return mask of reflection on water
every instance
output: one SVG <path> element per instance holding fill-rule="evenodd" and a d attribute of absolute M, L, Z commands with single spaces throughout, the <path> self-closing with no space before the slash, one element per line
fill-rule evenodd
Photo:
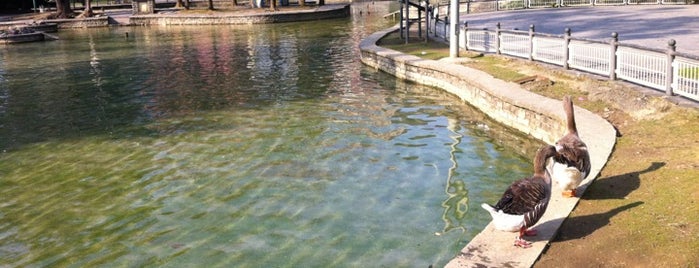
<path fill-rule="evenodd" d="M 267 267 L 422 267 L 443 265 L 489 221 L 488 214 L 467 208 L 482 202 L 493 202 L 509 182 L 531 173 L 529 159 L 536 144 L 501 127 L 441 91 L 403 82 L 360 65 L 357 44 L 364 36 L 389 25 L 378 13 L 355 13 L 351 19 L 277 25 L 117 28 L 62 31 L 59 41 L 7 47 L 0 54 L 0 266 L 204 266 Z"/>

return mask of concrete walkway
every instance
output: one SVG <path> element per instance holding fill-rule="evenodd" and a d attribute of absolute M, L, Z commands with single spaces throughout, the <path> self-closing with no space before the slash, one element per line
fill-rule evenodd
<path fill-rule="evenodd" d="M 567 7 L 561 8 L 548 8 L 468 14 L 460 14 L 460 22 L 468 22 L 469 27 L 473 27 L 494 29 L 497 23 L 501 23 L 502 29 L 514 29 L 527 30 L 531 24 L 535 25 L 535 32 L 553 34 L 563 34 L 566 27 L 571 28 L 573 37 L 578 38 L 598 40 L 610 40 L 612 31 L 619 33 L 619 41 L 623 44 L 634 44 L 656 49 L 665 49 L 669 39 L 675 39 L 677 43 L 677 51 L 699 56 L 699 11 L 699 5 L 628 5 L 624 6 Z"/>

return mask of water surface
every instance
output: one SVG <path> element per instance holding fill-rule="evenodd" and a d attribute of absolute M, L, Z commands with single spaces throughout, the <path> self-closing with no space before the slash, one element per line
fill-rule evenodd
<path fill-rule="evenodd" d="M 273 25 L 117 28 L 60 31 L 58 41 L 5 47 L 0 52 L 0 243 L 0 265 L 23 266 L 316 267 L 413 267 L 442 266 L 488 223 L 489 216 L 477 207 L 482 202 L 494 202 L 507 184 L 532 172 L 529 158 L 536 143 L 488 120 L 485 116 L 439 90 L 403 82 L 360 64 L 357 46 L 362 37 L 392 24 L 375 15 L 355 14 L 350 19 Z"/>

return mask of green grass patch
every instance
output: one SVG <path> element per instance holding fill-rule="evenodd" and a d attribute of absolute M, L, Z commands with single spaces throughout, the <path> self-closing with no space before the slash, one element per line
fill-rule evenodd
<path fill-rule="evenodd" d="M 378 45 L 384 47 L 402 52 L 406 54 L 413 55 L 426 59 L 437 60 L 442 58 L 449 57 L 449 47 L 447 44 L 439 42 L 431 42 L 433 41 L 426 42 L 417 38 L 410 37 L 408 44 L 405 43 L 405 39 L 400 37 L 400 33 L 396 31 L 379 40 Z"/>

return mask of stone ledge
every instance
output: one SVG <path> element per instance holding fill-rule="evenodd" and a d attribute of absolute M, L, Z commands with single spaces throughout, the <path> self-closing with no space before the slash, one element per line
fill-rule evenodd
<path fill-rule="evenodd" d="M 105 27 L 109 25 L 109 19 L 106 15 L 101 17 L 97 17 L 78 19 L 57 19 L 43 20 L 40 22 L 47 23 L 55 23 L 59 29 L 72 28 L 82 28 L 101 27 Z"/>
<path fill-rule="evenodd" d="M 228 15 L 208 16 L 210 15 L 186 15 L 176 14 L 170 15 L 164 14 L 142 15 L 135 15 L 130 17 L 129 22 L 130 25 L 206 25 L 233 24 L 253 24 L 276 23 L 301 21 L 318 20 L 349 17 L 350 11 L 350 5 L 346 4 L 342 5 L 326 5 L 313 9 L 290 12 L 273 12 L 258 14 Z"/>
<path fill-rule="evenodd" d="M 529 92 L 517 84 L 497 79 L 484 72 L 461 65 L 440 61 L 428 60 L 377 46 L 376 42 L 387 34 L 398 30 L 398 26 L 393 27 L 373 34 L 360 42 L 361 59 L 364 64 L 394 75 L 400 78 L 442 89 L 455 95 L 465 102 L 477 108 L 495 120 L 512 127 L 542 141 L 551 144 L 566 133 L 565 116 L 561 101 L 548 98 Z M 578 203 L 579 198 L 562 198 L 559 189 L 554 185 L 551 201 L 546 213 L 535 227 L 539 233 L 532 240 L 532 248 L 522 249 L 512 246 L 515 234 L 493 230 L 492 222 L 463 248 L 452 261 L 447 264 L 448 268 L 461 267 L 531 267 L 556 233 L 563 221 Z M 591 112 L 575 106 L 576 121 L 582 139 L 587 143 L 591 156 L 592 168 L 591 173 L 578 189 L 581 195 L 602 169 L 611 153 L 616 141 L 616 131 L 610 123 Z M 488 213 L 484 211 L 474 211 L 474 213 Z M 476 207 L 481 204 L 472 204 Z"/>

